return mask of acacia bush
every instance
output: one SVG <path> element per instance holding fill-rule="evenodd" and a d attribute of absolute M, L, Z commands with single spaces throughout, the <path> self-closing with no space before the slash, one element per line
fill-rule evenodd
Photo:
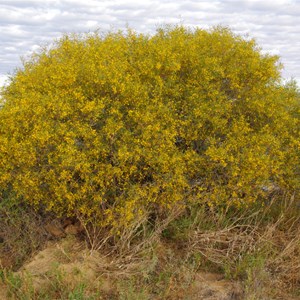
<path fill-rule="evenodd" d="M 0 112 L 0 186 L 3 191 L 9 189 L 26 203 L 53 211 L 62 216 L 79 214 L 87 218 L 96 216 L 100 225 L 114 227 L 127 224 L 144 212 L 154 208 L 165 209 L 192 201 L 233 205 L 240 205 L 263 201 L 271 186 L 286 192 L 292 192 L 299 187 L 299 93 L 293 84 L 282 85 L 278 57 L 262 53 L 254 41 L 233 34 L 229 29 L 220 27 L 208 30 L 197 29 L 192 30 L 177 26 L 161 28 L 153 35 L 138 34 L 132 31 L 102 34 L 68 35 L 55 42 L 52 46 L 32 55 L 11 78 L 9 84 L 2 92 L 2 106 Z"/>

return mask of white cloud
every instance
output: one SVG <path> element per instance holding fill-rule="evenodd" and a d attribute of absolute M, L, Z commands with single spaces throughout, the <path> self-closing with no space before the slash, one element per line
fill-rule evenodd
<path fill-rule="evenodd" d="M 285 67 L 283 76 L 287 78 L 294 77 L 300 82 L 300 25 L 299 21 L 300 15 L 300 0 L 294 0 L 163 0 L 45 0 L 0 0 L 0 27 L 1 33 L 0 40 L 1 44 L 0 53 L 0 77 L 2 81 L 5 75 L 21 65 L 20 57 L 37 50 L 39 46 L 49 42 L 67 32 L 86 32 L 96 30 L 123 29 L 128 25 L 137 31 L 151 33 L 160 25 L 167 23 L 175 24 L 181 23 L 187 26 L 207 28 L 214 25 L 222 25 L 231 27 L 235 33 L 248 34 L 256 39 L 263 50 L 280 55 Z"/>
<path fill-rule="evenodd" d="M 6 81 L 8 80 L 8 76 L 6 75 L 4 75 L 0 74 L 0 88 L 5 85 Z"/>

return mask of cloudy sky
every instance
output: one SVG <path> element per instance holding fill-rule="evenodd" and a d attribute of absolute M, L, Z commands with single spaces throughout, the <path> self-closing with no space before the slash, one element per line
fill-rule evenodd
<path fill-rule="evenodd" d="M 235 32 L 243 35 L 247 34 L 255 38 L 264 51 L 280 55 L 281 60 L 284 65 L 283 78 L 289 79 L 295 78 L 300 86 L 300 0 L 126 0 L 0 0 L 0 86 L 4 84 L 7 74 L 12 73 L 16 68 L 21 66 L 21 56 L 25 57 L 40 47 L 59 37 L 64 33 L 75 32 L 87 32 L 99 29 L 105 31 L 111 29 L 123 29 L 128 26 L 139 32 L 153 33 L 158 26 L 165 24 L 182 24 L 186 26 L 206 28 L 216 25 L 228 26 Z"/>

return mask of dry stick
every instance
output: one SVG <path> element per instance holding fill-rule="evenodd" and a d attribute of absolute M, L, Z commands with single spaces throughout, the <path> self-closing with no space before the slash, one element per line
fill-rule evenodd
<path fill-rule="evenodd" d="M 100 239 L 100 232 L 96 225 L 91 224 L 93 232 L 91 236 L 89 228 L 87 228 L 86 222 L 81 218 L 79 214 L 77 214 L 77 218 L 78 218 L 85 231 L 88 238 L 89 242 L 91 246 L 91 253 L 94 251 L 99 251 L 111 236 L 108 235 L 107 237 L 101 240 Z M 98 243 L 96 242 L 100 240 L 102 242 L 98 242 Z"/>
<path fill-rule="evenodd" d="M 98 267 L 102 269 L 102 274 L 109 273 L 113 270 L 115 274 L 124 275 L 139 273 L 138 267 L 145 264 L 145 258 L 140 256 L 146 249 L 151 250 L 153 242 L 159 237 L 161 233 L 172 220 L 178 216 L 181 212 L 181 210 L 174 209 L 165 220 L 164 220 L 157 225 L 151 235 L 148 239 L 142 239 L 142 241 L 133 247 L 130 244 L 131 240 L 139 234 L 136 229 L 144 223 L 147 219 L 147 215 L 134 224 L 127 232 L 125 228 L 124 236 L 121 240 L 121 245 L 116 245 L 115 248 L 121 248 L 121 252 L 118 258 L 110 263 L 103 266 L 103 265 Z"/>

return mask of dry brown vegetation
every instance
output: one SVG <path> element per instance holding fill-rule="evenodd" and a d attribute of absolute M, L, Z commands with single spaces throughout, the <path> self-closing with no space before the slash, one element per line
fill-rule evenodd
<path fill-rule="evenodd" d="M 211 207 L 203 205 L 187 209 L 177 208 L 167 215 L 162 215 L 155 220 L 146 215 L 138 219 L 117 238 L 92 224 L 87 224 L 82 220 L 63 220 L 49 216 L 42 216 L 32 210 L 22 211 L 14 215 L 6 208 L 1 210 L 1 242 L 0 246 L 2 299 L 224 299 L 298 299 L 300 294 L 300 236 L 299 207 L 295 196 L 277 195 L 263 208 L 254 207 L 241 210 L 229 208 Z M 71 228 L 78 230 L 67 233 Z M 59 234 L 59 230 L 65 234 Z"/>

